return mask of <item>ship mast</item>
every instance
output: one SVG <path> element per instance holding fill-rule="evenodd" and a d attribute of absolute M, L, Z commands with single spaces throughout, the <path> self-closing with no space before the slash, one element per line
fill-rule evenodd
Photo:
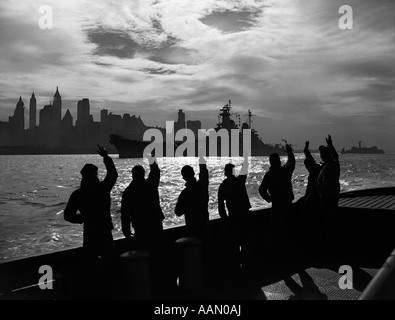
<path fill-rule="evenodd" d="M 241 123 L 240 114 L 231 112 L 231 100 L 228 100 L 228 104 L 225 104 L 220 111 L 219 115 L 218 116 L 218 121 L 217 128 L 221 129 L 222 128 L 229 130 L 238 128 L 237 129 L 241 132 Z M 238 119 L 238 125 L 232 120 L 231 116 L 236 116 Z"/>
<path fill-rule="evenodd" d="M 248 115 L 247 113 L 248 119 L 248 123 L 249 129 L 252 129 L 251 125 L 252 119 L 251 121 L 252 115 L 252 114 L 249 108 L 248 110 Z"/>

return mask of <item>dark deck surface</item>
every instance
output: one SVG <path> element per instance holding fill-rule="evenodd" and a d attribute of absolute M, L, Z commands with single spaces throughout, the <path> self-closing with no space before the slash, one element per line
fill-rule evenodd
<path fill-rule="evenodd" d="M 299 242 L 288 247 L 279 248 L 271 253 L 254 257 L 253 266 L 244 272 L 225 274 L 207 280 L 203 288 L 189 292 L 176 291 L 166 298 L 181 299 L 200 299 L 205 300 L 216 299 L 231 300 L 235 299 L 248 300 L 357 300 L 363 291 L 374 277 L 392 251 L 393 242 L 384 236 L 382 242 L 372 234 L 366 234 L 367 229 L 360 233 L 352 233 L 346 245 L 332 243 L 331 248 L 322 247 L 312 239 L 306 247 Z M 356 209 L 359 217 L 360 209 L 369 209 L 371 213 L 395 213 L 395 196 L 393 190 L 380 195 L 352 192 L 343 194 L 339 202 L 339 211 L 351 209 Z M 339 281 L 344 274 L 339 272 L 340 266 L 351 266 L 353 280 L 352 289 L 340 289 Z M 395 295 L 392 293 L 384 298 L 388 299 L 395 299 Z M 369 236 L 373 237 L 375 241 L 370 241 Z M 373 223 L 374 216 L 369 216 Z M 355 241 L 353 246 L 353 236 Z"/>
<path fill-rule="evenodd" d="M 371 196 L 361 196 L 346 198 L 341 198 L 339 202 L 340 207 L 354 208 L 363 209 L 369 209 L 386 210 L 391 211 L 395 213 L 395 195 L 373 195 Z"/>
<path fill-rule="evenodd" d="M 377 252 L 368 259 L 354 257 L 352 258 L 319 255 L 315 257 L 308 257 L 298 254 L 287 256 L 267 257 L 268 261 L 255 264 L 254 268 L 241 273 L 223 275 L 216 278 L 208 279 L 202 289 L 190 291 L 184 291 L 177 289 L 170 293 L 159 295 L 158 299 L 164 298 L 174 300 L 192 299 L 203 300 L 330 300 L 357 300 L 379 269 L 386 258 L 387 251 L 383 249 L 381 253 Z M 339 281 L 343 274 L 338 273 L 341 265 L 348 265 L 352 268 L 353 282 L 353 289 L 340 289 Z"/>
<path fill-rule="evenodd" d="M 177 300 L 352 300 L 358 299 L 395 247 L 395 215 L 390 213 L 395 213 L 395 188 L 384 188 L 343 193 L 339 202 L 338 216 L 341 233 L 333 232 L 332 242 L 327 247 L 319 243 L 319 230 L 295 233 L 292 243 L 283 244 L 282 235 L 271 234 L 269 226 L 270 209 L 265 209 L 255 212 L 251 233 L 253 239 L 250 251 L 241 269 L 234 270 L 226 260 L 227 252 L 224 225 L 220 219 L 209 221 L 217 237 L 213 239 L 210 265 L 204 274 L 203 286 L 198 289 L 186 291 L 176 287 L 173 275 L 169 276 L 170 281 L 166 280 L 164 285 L 151 294 L 152 299 Z M 68 270 L 77 266 L 82 253 L 80 248 L 0 264 L 0 299 L 69 299 L 69 288 L 62 289 L 54 293 L 37 289 L 38 266 L 46 264 L 53 266 L 56 274 L 69 275 Z M 348 266 L 352 267 L 353 289 L 340 289 L 339 280 L 344 275 L 338 272 L 341 266 Z M 183 227 L 166 230 L 167 243 L 172 244 L 183 235 Z M 130 249 L 128 242 L 124 239 L 117 242 L 117 248 L 121 253 Z M 16 291 L 12 289 L 26 287 L 33 284 L 33 289 Z M 166 257 L 166 264 L 172 261 L 171 255 Z M 395 295 L 387 295 L 386 298 L 395 299 Z M 169 270 L 175 269 L 173 264 Z"/>

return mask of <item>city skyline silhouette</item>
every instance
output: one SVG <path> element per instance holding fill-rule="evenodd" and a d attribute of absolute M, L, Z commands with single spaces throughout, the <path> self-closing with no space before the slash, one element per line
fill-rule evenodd
<path fill-rule="evenodd" d="M 376 145 L 386 150 L 393 149 L 394 94 L 393 89 L 395 75 L 394 62 L 394 3 L 390 1 L 373 2 L 353 0 L 346 4 L 353 9 L 353 29 L 344 29 L 340 26 L 344 13 L 338 12 L 343 2 L 319 0 L 313 3 L 305 0 L 270 3 L 263 1 L 231 1 L 221 2 L 203 1 L 191 4 L 189 0 L 160 1 L 151 3 L 127 2 L 122 6 L 104 1 L 48 2 L 53 12 L 53 29 L 40 29 L 39 21 L 44 15 L 38 10 L 43 3 L 33 0 L 24 5 L 16 5 L 10 1 L 2 1 L 0 19 L 0 70 L 3 76 L 0 80 L 0 121 L 5 121 L 13 114 L 19 95 L 27 103 L 34 89 L 39 108 L 50 102 L 57 84 L 61 91 L 64 112 L 69 109 L 72 117 L 76 119 L 78 101 L 88 97 L 94 121 L 98 121 L 102 108 L 117 114 L 140 115 L 147 126 L 164 126 L 164 121 L 174 119 L 179 109 L 183 109 L 191 120 L 199 119 L 206 128 L 215 127 L 218 111 L 228 100 L 233 100 L 233 110 L 243 116 L 250 108 L 254 115 L 253 126 L 266 143 L 280 143 L 282 138 L 297 137 L 293 143 L 301 146 L 308 137 L 313 145 L 319 145 L 319 137 L 330 132 L 338 137 L 342 147 L 350 148 L 362 140 L 368 146 Z M 300 136 L 300 127 L 306 135 Z"/>

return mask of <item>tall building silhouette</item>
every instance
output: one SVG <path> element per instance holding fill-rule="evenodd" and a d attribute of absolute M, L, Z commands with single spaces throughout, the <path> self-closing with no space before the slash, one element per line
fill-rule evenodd
<path fill-rule="evenodd" d="M 30 99 L 29 110 L 29 128 L 31 129 L 35 127 L 36 127 L 36 99 L 35 97 L 34 90 Z"/>
<path fill-rule="evenodd" d="M 89 99 L 85 98 L 83 99 L 78 101 L 77 106 L 77 115 L 76 126 L 85 126 L 94 121 L 90 114 L 90 106 Z"/>
<path fill-rule="evenodd" d="M 73 126 L 73 118 L 68 108 L 67 110 L 64 117 L 63 116 L 62 125 L 64 128 L 69 128 Z"/>
<path fill-rule="evenodd" d="M 60 123 L 61 119 L 62 111 L 62 103 L 61 96 L 58 89 L 58 87 L 57 85 L 56 92 L 54 95 L 53 99 L 54 117 L 54 122 Z"/>
<path fill-rule="evenodd" d="M 185 117 L 185 113 L 181 110 L 183 109 L 179 109 L 178 114 L 178 118 L 176 122 L 174 124 L 174 128 L 176 134 L 180 129 L 185 129 L 186 127 Z"/>
<path fill-rule="evenodd" d="M 24 141 L 25 134 L 24 129 L 24 101 L 23 103 L 21 96 L 18 102 L 17 101 L 16 107 L 14 113 L 14 115 L 9 117 L 10 132 L 11 140 L 11 144 L 14 145 L 23 145 Z"/>
<path fill-rule="evenodd" d="M 122 133 L 123 131 L 123 119 L 121 115 L 112 114 L 111 111 L 108 116 L 108 119 L 110 126 L 114 133 Z"/>
<path fill-rule="evenodd" d="M 13 116 L 9 117 L 9 122 L 12 127 L 17 130 L 24 130 L 24 101 L 23 103 L 21 96 L 20 98 L 16 105 L 15 111 Z"/>
<path fill-rule="evenodd" d="M 201 121 L 197 120 L 188 120 L 187 123 L 187 128 L 193 131 L 194 134 L 196 138 L 198 138 L 199 132 L 199 131 L 201 128 Z"/>
<path fill-rule="evenodd" d="M 52 130 L 55 125 L 53 119 L 54 121 L 55 110 L 53 106 L 54 105 L 48 104 L 50 105 L 45 105 L 39 112 L 39 125 L 41 129 L 46 130 Z"/>
<path fill-rule="evenodd" d="M 102 109 L 100 115 L 100 122 L 103 123 L 107 122 L 108 120 L 108 110 L 106 109 Z"/>

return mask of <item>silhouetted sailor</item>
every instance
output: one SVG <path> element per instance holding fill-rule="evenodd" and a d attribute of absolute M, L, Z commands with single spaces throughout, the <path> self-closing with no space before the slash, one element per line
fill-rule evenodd
<path fill-rule="evenodd" d="M 311 196 L 316 196 L 317 194 L 317 190 L 316 185 L 319 173 L 321 169 L 321 165 L 316 162 L 309 149 L 309 141 L 306 141 L 305 144 L 304 152 L 305 156 L 304 164 L 309 174 L 308 178 L 308 182 L 305 193 L 305 197 L 306 197 L 305 201 L 310 201 L 307 199 Z"/>
<path fill-rule="evenodd" d="M 98 178 L 98 168 L 92 164 L 85 164 L 81 171 L 82 178 L 80 188 L 72 193 L 64 211 L 64 216 L 65 220 L 73 223 L 83 224 L 83 240 L 84 256 L 82 261 L 82 265 L 77 265 L 76 274 L 75 290 L 74 294 L 77 299 L 101 299 L 110 297 L 112 284 L 111 277 L 113 264 L 114 252 L 112 231 L 113 227 L 110 210 L 111 206 L 111 191 L 117 179 L 118 175 L 113 161 L 108 155 L 103 146 L 99 146 L 98 153 L 102 156 L 107 172 L 105 179 L 101 182 Z"/>
<path fill-rule="evenodd" d="M 245 156 L 242 168 L 237 178 L 234 174 L 234 165 L 230 163 L 225 166 L 224 172 L 226 179 L 221 184 L 218 191 L 218 204 L 219 214 L 222 219 L 229 222 L 230 236 L 232 255 L 235 255 L 234 260 L 238 262 L 238 263 L 243 262 L 246 249 L 246 240 L 249 232 L 251 232 L 248 226 L 251 206 L 245 185 L 248 172 L 248 158 Z M 226 202 L 226 207 L 228 212 L 226 212 L 225 205 Z"/>
<path fill-rule="evenodd" d="M 155 158 L 149 156 L 150 172 L 148 178 L 145 180 L 145 169 L 140 165 L 136 165 L 132 170 L 132 176 L 133 180 L 125 190 L 122 197 L 121 212 L 122 232 L 126 238 L 131 238 L 131 229 L 131 223 L 135 233 L 136 244 L 139 249 L 143 249 L 151 251 L 159 247 L 161 239 L 163 228 L 162 222 L 164 218 L 160 203 L 158 188 L 160 181 L 160 170 Z"/>
<path fill-rule="evenodd" d="M 326 231 L 325 233 L 327 242 L 331 232 L 336 232 L 336 213 L 339 199 L 340 187 L 339 179 L 340 177 L 340 170 L 339 157 L 333 145 L 330 134 L 326 139 L 328 146 L 320 147 L 320 155 L 323 162 L 317 181 L 317 187 L 320 199 L 321 214 L 325 225 Z"/>
<path fill-rule="evenodd" d="M 304 164 L 309 174 L 308 177 L 308 181 L 306 189 L 304 196 L 300 198 L 297 202 L 298 211 L 302 215 L 301 219 L 306 223 L 306 219 L 312 218 L 312 215 L 317 213 L 319 209 L 319 196 L 317 188 L 317 181 L 319 173 L 321 169 L 321 165 L 316 162 L 309 149 L 309 141 L 306 140 L 304 150 L 305 157 Z"/>
<path fill-rule="evenodd" d="M 321 165 L 316 162 L 309 149 L 309 141 L 305 142 L 304 152 L 305 156 L 304 165 L 308 172 L 308 181 L 305 193 L 295 204 L 295 211 L 297 214 L 297 224 L 301 232 L 301 238 L 305 243 L 302 244 L 310 246 L 313 244 L 311 238 L 315 239 L 321 235 L 319 235 L 320 217 L 320 201 L 317 186 L 317 181 L 319 173 L 321 169 Z"/>
<path fill-rule="evenodd" d="M 105 179 L 99 182 L 98 175 L 98 168 L 92 164 L 85 164 L 81 171 L 82 178 L 80 188 L 72 193 L 64 211 L 64 219 L 72 223 L 77 223 L 84 224 L 83 241 L 83 246 L 88 254 L 94 256 L 101 256 L 105 258 L 111 258 L 113 247 L 113 240 L 112 233 L 113 225 L 110 211 L 111 203 L 110 193 L 117 179 L 118 175 L 113 161 L 103 146 L 99 146 L 98 153 L 102 156 L 107 172 Z"/>
<path fill-rule="evenodd" d="M 203 157 L 199 157 L 199 180 L 196 180 L 194 171 L 192 167 L 188 165 L 184 166 L 181 171 L 182 177 L 186 182 L 184 190 L 180 194 L 175 209 L 175 215 L 180 216 L 185 215 L 185 220 L 187 232 L 187 236 L 203 238 L 207 235 L 209 216 L 208 208 L 209 196 L 208 191 L 209 177 L 206 162 Z"/>
<path fill-rule="evenodd" d="M 265 175 L 259 188 L 259 192 L 263 199 L 272 204 L 272 211 L 271 216 L 274 235 L 280 237 L 280 241 L 285 241 L 291 230 L 292 225 L 294 221 L 293 214 L 292 202 L 294 198 L 292 183 L 292 175 L 295 168 L 295 159 L 292 148 L 289 144 L 286 144 L 285 150 L 288 155 L 288 159 L 285 165 L 282 166 L 280 158 L 277 153 L 272 153 L 269 158 L 270 165 L 271 165 L 268 171 Z M 281 238 L 284 234 L 285 238 Z"/>

